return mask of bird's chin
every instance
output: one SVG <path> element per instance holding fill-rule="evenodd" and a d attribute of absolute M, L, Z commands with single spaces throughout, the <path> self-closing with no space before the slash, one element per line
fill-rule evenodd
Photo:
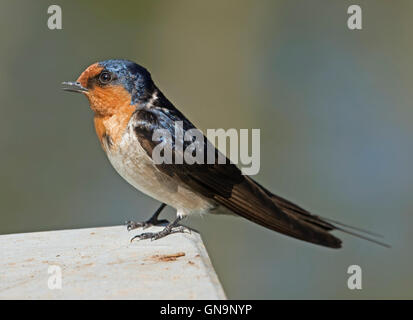
<path fill-rule="evenodd" d="M 88 89 L 83 87 L 79 82 L 62 82 L 62 88 L 64 91 L 80 93 L 87 93 L 88 91 Z"/>

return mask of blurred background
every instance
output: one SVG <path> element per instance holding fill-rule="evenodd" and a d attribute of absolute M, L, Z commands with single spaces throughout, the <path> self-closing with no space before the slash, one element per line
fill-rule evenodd
<path fill-rule="evenodd" d="M 60 88 L 61 81 L 74 80 L 92 62 L 112 58 L 124 58 L 136 61 L 149 69 L 155 82 L 170 100 L 200 128 L 261 128 L 261 171 L 254 178 L 274 192 L 320 215 L 381 233 L 393 248 L 387 249 L 340 233 L 345 247 L 338 252 L 288 238 L 239 218 L 218 216 L 191 217 L 186 223 L 199 230 L 228 297 L 236 299 L 342 299 L 413 298 L 413 259 L 411 247 L 413 240 L 413 173 L 411 166 L 413 159 L 412 56 L 413 2 L 408 0 L 395 2 L 374 0 L 352 1 L 273 1 L 80 1 L 19 1 L 0 3 L 0 65 L 0 234 L 87 227 L 118 225 L 129 219 L 142 220 L 148 218 L 160 204 L 127 184 L 112 168 L 101 149 L 92 124 L 92 113 L 84 96 L 64 93 Z M 347 7 L 358 2 L 363 10 L 363 31 L 350 31 L 347 27 Z M 353 264 L 360 265 L 363 271 L 363 290 L 347 289 L 347 267 Z M 61 5 L 63 13 L 63 30 L 49 30 L 47 8 L 52 4 Z M 168 207 L 167 216 L 172 218 L 175 212 Z"/>

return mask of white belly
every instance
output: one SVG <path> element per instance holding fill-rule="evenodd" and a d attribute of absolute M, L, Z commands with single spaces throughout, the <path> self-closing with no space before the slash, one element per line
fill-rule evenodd
<path fill-rule="evenodd" d="M 214 203 L 206 198 L 193 192 L 177 182 L 167 175 L 159 171 L 153 164 L 152 160 L 141 146 L 133 130 L 129 126 L 123 136 L 121 141 L 117 147 L 113 146 L 110 150 L 107 145 L 104 147 L 108 157 L 112 165 L 121 176 L 129 183 L 137 189 L 150 196 L 177 209 L 178 215 L 183 216 L 194 213 L 203 213 L 209 211 L 215 207 Z"/>

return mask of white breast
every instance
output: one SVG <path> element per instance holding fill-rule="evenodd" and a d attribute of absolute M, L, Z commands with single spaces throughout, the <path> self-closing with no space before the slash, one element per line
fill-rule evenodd
<path fill-rule="evenodd" d="M 107 145 L 103 146 L 112 165 L 121 176 L 129 183 L 137 189 L 150 196 L 177 209 L 178 215 L 184 216 L 193 213 L 203 213 L 209 211 L 215 207 L 214 203 L 206 198 L 191 191 L 167 175 L 159 171 L 154 165 L 152 160 L 141 146 L 133 130 L 132 126 L 128 126 L 118 146 L 110 148 Z"/>

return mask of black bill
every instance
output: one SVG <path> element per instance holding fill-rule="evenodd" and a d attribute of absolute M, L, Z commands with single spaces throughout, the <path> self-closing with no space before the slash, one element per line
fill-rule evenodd
<path fill-rule="evenodd" d="M 79 92 L 77 93 L 87 92 L 88 90 L 88 89 L 83 87 L 79 82 L 62 82 L 62 89 L 66 91 L 73 92 Z"/>

